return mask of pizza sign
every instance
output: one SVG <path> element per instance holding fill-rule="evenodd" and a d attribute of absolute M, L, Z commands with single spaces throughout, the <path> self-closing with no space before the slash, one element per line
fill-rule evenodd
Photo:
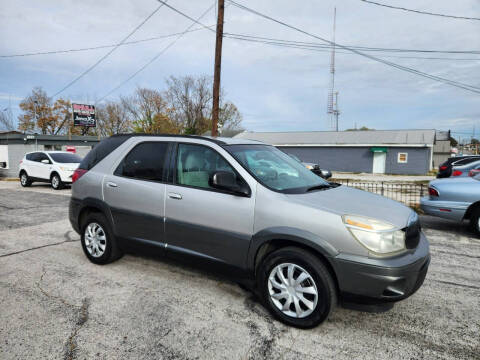
<path fill-rule="evenodd" d="M 95 106 L 91 105 L 79 104 L 72 104 L 73 110 L 73 116 L 74 126 L 92 127 L 96 127 L 95 112 Z"/>

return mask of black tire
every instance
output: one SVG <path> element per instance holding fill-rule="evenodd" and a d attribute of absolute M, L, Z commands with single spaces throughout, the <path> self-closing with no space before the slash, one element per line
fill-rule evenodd
<path fill-rule="evenodd" d="M 330 314 L 337 304 L 337 296 L 336 287 L 332 275 L 320 259 L 312 253 L 300 248 L 294 247 L 285 247 L 271 253 L 263 260 L 259 267 L 257 278 L 257 286 L 263 302 L 273 315 L 279 320 L 285 324 L 300 328 L 311 328 L 317 326 L 327 319 Z M 311 277 L 316 285 L 318 298 L 317 305 L 309 315 L 304 317 L 295 317 L 284 314 L 273 302 L 269 292 L 269 288 L 268 284 L 270 272 L 278 265 L 287 263 L 294 264 L 305 270 Z M 294 309 L 296 304 L 293 304 Z M 305 280 L 310 282 L 312 280 Z"/>
<path fill-rule="evenodd" d="M 109 223 L 103 214 L 95 212 L 87 215 L 81 226 L 81 242 L 83 250 L 88 259 L 93 263 L 101 265 L 110 263 L 115 261 L 122 257 L 123 253 L 119 247 L 111 229 Z M 105 236 L 105 248 L 103 254 L 100 256 L 93 256 L 87 248 L 86 241 L 86 233 L 87 227 L 91 224 L 98 224 L 101 228 Z"/>
<path fill-rule="evenodd" d="M 20 178 L 20 183 L 22 187 L 27 187 L 31 186 L 32 182 L 32 181 L 28 175 L 25 171 L 23 171 L 20 173 L 19 180 Z"/>
<path fill-rule="evenodd" d="M 51 176 L 50 180 L 51 186 L 54 190 L 60 190 L 64 188 L 64 184 L 61 179 L 60 177 L 57 173 L 53 173 Z"/>
<path fill-rule="evenodd" d="M 476 208 L 471 215 L 470 220 L 469 226 L 471 231 L 475 233 L 476 235 L 480 237 L 480 208 Z"/>

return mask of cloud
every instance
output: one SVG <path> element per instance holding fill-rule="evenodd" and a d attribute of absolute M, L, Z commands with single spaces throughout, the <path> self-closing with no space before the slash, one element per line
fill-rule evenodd
<path fill-rule="evenodd" d="M 327 130 L 326 100 L 330 77 L 329 70 L 330 54 L 251 43 L 225 38 L 222 69 L 222 84 L 230 98 L 245 115 L 245 126 L 250 130 Z M 339 92 L 340 110 L 340 128 L 350 128 L 355 124 L 380 128 L 451 127 L 456 126 L 468 128 L 476 121 L 479 95 L 407 73 L 355 55 L 337 53 L 336 88 Z M 368 5 L 356 0 L 309 2 L 299 2 L 288 0 L 239 0 L 242 4 L 323 37 L 331 38 L 333 10 L 337 6 L 337 42 L 348 45 L 417 49 L 480 50 L 480 26 L 479 22 L 439 18 L 402 12 Z M 0 18 L 0 54 L 9 54 L 104 45 L 117 43 L 159 5 L 153 0 L 127 0 L 43 1 L 17 0 L 3 3 Z M 0 92 L 21 99 L 29 93 L 33 86 L 42 86 L 49 94 L 53 94 L 99 59 L 108 49 L 84 52 L 8 59 L 0 59 Z M 164 89 L 166 76 L 212 74 L 215 37 L 210 31 L 204 30 L 188 34 L 145 70 L 112 96 L 130 93 L 137 85 Z M 91 99 L 102 96 L 155 56 L 172 39 L 162 39 L 119 48 L 98 67 L 61 95 L 68 98 Z M 225 14 L 225 32 L 301 41 L 320 41 L 228 5 Z M 480 61 L 459 61 L 427 60 L 385 57 L 386 60 L 439 76 L 480 87 Z M 133 40 L 183 31 L 191 22 L 164 7 L 133 36 Z M 473 0 L 454 2 L 446 0 L 404 0 L 402 6 L 447 13 L 470 15 L 480 13 L 480 2 Z M 171 1 L 172 5 L 196 18 L 212 4 L 212 0 L 200 0 L 191 2 Z M 215 23 L 215 14 L 212 10 L 202 21 L 208 25 Z M 475 58 L 480 56 L 456 54 L 449 56 Z M 7 100 L 0 94 L 0 104 Z M 382 52 L 373 54 L 382 58 Z"/>

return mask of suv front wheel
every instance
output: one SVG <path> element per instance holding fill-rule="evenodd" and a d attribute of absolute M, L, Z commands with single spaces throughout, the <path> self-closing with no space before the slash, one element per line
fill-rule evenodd
<path fill-rule="evenodd" d="M 309 328 L 317 326 L 327 318 L 335 306 L 337 301 L 336 288 L 331 274 L 321 260 L 308 251 L 294 247 L 286 247 L 273 252 L 266 257 L 260 266 L 258 277 L 258 286 L 264 303 L 276 318 L 289 325 L 301 328 Z"/>
<path fill-rule="evenodd" d="M 58 190 L 63 189 L 64 185 L 60 177 L 57 173 L 53 173 L 51 177 L 51 185 L 54 190 Z"/>

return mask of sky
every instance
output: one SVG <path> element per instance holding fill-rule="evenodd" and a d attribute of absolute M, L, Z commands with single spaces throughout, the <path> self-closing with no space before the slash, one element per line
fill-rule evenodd
<path fill-rule="evenodd" d="M 327 98 L 330 81 L 330 53 L 288 48 L 224 38 L 223 43 L 222 83 L 227 99 L 236 104 L 243 117 L 243 127 L 250 131 L 298 131 L 331 130 L 331 125 L 327 111 Z M 480 94 L 471 92 L 396 69 L 358 55 L 337 52 L 335 86 L 339 94 L 339 130 L 364 126 L 377 129 L 412 129 L 421 128 L 453 131 L 456 137 L 470 137 L 475 129 L 476 137 L 480 136 Z M 357 0 L 288 1 L 284 0 L 237 0 L 241 4 L 318 36 L 331 39 L 334 7 L 337 11 L 336 42 L 343 45 L 411 49 L 480 51 L 480 21 L 455 19 L 417 14 L 377 6 Z M 160 5 L 156 0 L 18 0 L 14 1 L 0 0 L 0 56 L 117 44 Z M 0 57 L 0 111 L 10 106 L 15 118 L 20 114 L 18 103 L 39 85 L 51 96 L 87 69 L 111 49 L 104 48 L 89 51 L 7 58 Z M 136 76 L 105 99 L 110 100 L 132 93 L 137 86 L 164 90 L 167 76 L 200 75 L 213 76 L 215 34 L 194 24 L 193 28 L 198 30 L 187 33 Z M 76 102 L 93 103 L 104 96 L 161 52 L 175 37 L 121 46 L 84 77 L 63 92 L 59 96 Z M 380 58 L 430 74 L 474 86 L 480 87 L 480 54 L 415 54 L 369 53 Z M 238 8 L 226 0 L 224 32 L 298 41 L 321 42 L 316 39 Z M 480 18 L 480 0 L 377 0 L 382 3 L 437 13 Z M 129 40 L 138 40 L 182 32 L 193 23 L 163 5 Z M 195 19 L 214 4 L 214 0 L 168 0 L 169 4 Z M 213 7 L 201 20 L 204 25 L 215 25 L 217 12 Z M 449 60 L 397 58 L 386 55 L 454 58 L 467 60 Z"/>

